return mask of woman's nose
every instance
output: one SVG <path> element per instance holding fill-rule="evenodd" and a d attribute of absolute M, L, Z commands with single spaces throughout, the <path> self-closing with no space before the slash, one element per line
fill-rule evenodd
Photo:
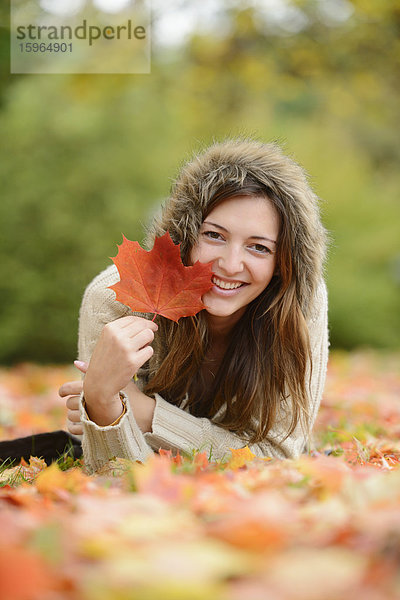
<path fill-rule="evenodd" d="M 217 262 L 219 269 L 229 276 L 239 273 L 243 272 L 243 258 L 242 254 L 241 249 L 236 247 L 227 245 L 222 251 L 221 249 L 221 254 L 218 258 Z"/>

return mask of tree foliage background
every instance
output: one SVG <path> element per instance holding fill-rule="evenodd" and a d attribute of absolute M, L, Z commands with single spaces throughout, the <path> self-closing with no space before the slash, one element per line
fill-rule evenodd
<path fill-rule="evenodd" d="M 312 185 L 322 200 L 323 221 L 332 235 L 327 277 L 330 296 L 331 345 L 346 348 L 361 346 L 398 348 L 400 267 L 399 228 L 400 94 L 400 0 L 286 0 L 278 12 L 265 0 L 221 0 L 219 10 L 208 26 L 193 31 L 179 47 L 153 41 L 152 75 L 9 75 L 8 10 L 1 7 L 0 52 L 0 125 L 1 135 L 0 158 L 1 197 L 0 210 L 0 362 L 9 363 L 24 360 L 52 362 L 73 360 L 76 356 L 77 316 L 84 287 L 98 271 L 108 266 L 123 233 L 131 239 L 143 239 L 142 227 L 167 193 L 182 161 L 210 142 L 237 135 L 252 135 L 264 141 L 276 140 L 310 172 Z M 170 3 L 155 3 L 154 20 L 156 25 Z M 183 11 L 188 2 L 180 2 L 176 12 Z"/>

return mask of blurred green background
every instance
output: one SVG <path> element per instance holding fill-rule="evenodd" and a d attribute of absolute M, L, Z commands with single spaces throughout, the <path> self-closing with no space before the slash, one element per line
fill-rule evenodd
<path fill-rule="evenodd" d="M 194 2 L 155 2 L 152 71 L 151 75 L 9 75 L 9 20 L 7 7 L 1 7 L 0 54 L 1 65 L 0 124 L 1 137 L 0 160 L 0 363 L 9 364 L 24 360 L 48 362 L 72 361 L 76 356 L 78 310 L 85 284 L 111 261 L 124 234 L 131 239 L 142 240 L 142 226 L 169 191 L 171 182 L 183 160 L 206 144 L 229 136 L 252 135 L 264 141 L 276 140 L 310 172 L 312 185 L 322 200 L 323 221 L 332 238 L 326 277 L 330 295 L 331 346 L 350 349 L 359 346 L 398 349 L 400 324 L 399 164 L 400 160 L 400 0 L 223 0 L 202 4 L 202 18 L 194 18 Z M 185 36 L 179 36 L 189 22 Z"/>

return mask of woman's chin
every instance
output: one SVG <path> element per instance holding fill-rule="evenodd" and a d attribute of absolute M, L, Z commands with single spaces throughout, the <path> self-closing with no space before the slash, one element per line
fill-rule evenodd
<path fill-rule="evenodd" d="M 215 319 L 217 321 L 229 321 L 231 320 L 237 322 L 244 313 L 246 307 L 235 307 L 237 308 L 219 307 L 215 306 L 206 304 L 205 310 L 207 314 L 211 319 Z"/>

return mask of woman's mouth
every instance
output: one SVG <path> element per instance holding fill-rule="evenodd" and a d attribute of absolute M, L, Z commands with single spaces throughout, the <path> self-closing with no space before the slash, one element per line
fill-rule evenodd
<path fill-rule="evenodd" d="M 212 277 L 212 282 L 214 285 L 213 290 L 224 294 L 228 293 L 233 294 L 239 290 L 238 289 L 248 284 L 241 282 L 229 282 L 222 280 L 215 276 Z"/>

